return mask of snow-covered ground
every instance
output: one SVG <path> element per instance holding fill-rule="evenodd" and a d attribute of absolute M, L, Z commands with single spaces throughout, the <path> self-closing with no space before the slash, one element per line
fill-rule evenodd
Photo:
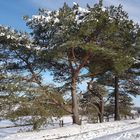
<path fill-rule="evenodd" d="M 0 140 L 53 140 L 57 139 L 64 140 L 135 140 L 140 140 L 140 118 L 138 118 L 134 120 L 126 120 L 114 122 L 107 122 L 100 124 L 99 123 L 95 124 L 89 124 L 87 123 L 80 126 L 76 125 L 71 125 L 59 128 L 43 130 L 39 131 L 19 133 L 10 135 L 9 134 L 5 137 L 1 137 Z M 1 129 L 0 131 L 1 133 Z"/>
<path fill-rule="evenodd" d="M 140 140 L 140 127 L 137 128 L 128 130 L 119 132 L 117 133 L 112 134 L 104 136 L 97 138 L 93 139 L 96 140 Z"/>

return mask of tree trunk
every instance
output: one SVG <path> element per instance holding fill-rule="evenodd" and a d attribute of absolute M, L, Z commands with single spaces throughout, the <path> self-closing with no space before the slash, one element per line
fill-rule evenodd
<path fill-rule="evenodd" d="M 103 121 L 103 115 L 99 113 L 98 117 L 99 115 L 99 122 L 102 123 Z"/>
<path fill-rule="evenodd" d="M 104 104 L 103 97 L 101 97 L 100 100 L 100 107 L 99 120 L 101 124 L 104 120 Z"/>
<path fill-rule="evenodd" d="M 115 121 L 120 120 L 119 111 L 119 85 L 118 84 L 119 80 L 117 76 L 115 76 L 115 87 L 114 91 L 115 97 L 115 118 L 114 116 Z"/>
<path fill-rule="evenodd" d="M 76 88 L 76 78 L 72 77 L 71 86 L 72 86 L 71 89 L 72 101 L 72 105 L 73 119 L 73 123 L 76 124 L 80 125 L 81 123 L 79 119 L 79 110 L 78 112 L 79 106 L 77 101 Z"/>

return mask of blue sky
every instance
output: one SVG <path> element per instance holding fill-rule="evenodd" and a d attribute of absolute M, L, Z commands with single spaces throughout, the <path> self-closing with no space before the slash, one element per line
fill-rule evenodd
<path fill-rule="evenodd" d="M 64 2 L 66 2 L 70 5 L 74 4 L 73 3 L 73 2 L 77 2 L 81 7 L 85 7 L 87 3 L 90 5 L 92 5 L 97 2 L 99 1 L 97 0 L 0 0 L 0 23 L 1 25 L 10 26 L 13 28 L 24 31 L 29 31 L 28 28 L 22 18 L 24 15 L 28 15 L 30 16 L 37 13 L 39 7 L 40 8 L 46 8 L 50 10 L 57 9 L 62 6 Z M 140 24 L 140 0 L 104 0 L 104 4 L 106 5 L 110 5 L 112 4 L 118 6 L 116 5 L 122 4 L 125 10 L 128 12 L 130 19 L 132 19 L 136 22 Z M 140 106 L 140 97 L 136 99 L 135 100 L 135 104 L 138 106 Z"/>
<path fill-rule="evenodd" d="M 66 2 L 70 5 L 74 4 L 73 3 L 73 1 L 79 3 L 80 6 L 85 7 L 88 2 L 91 5 L 99 1 L 97 0 L 0 0 L 0 24 L 5 25 L 12 26 L 10 27 L 16 28 L 20 30 L 24 30 L 28 31 L 28 29 L 25 24 L 22 18 L 24 15 L 28 15 L 30 16 L 36 13 L 37 13 L 38 8 L 42 7 L 43 8 L 48 8 L 49 10 L 56 9 L 62 6 L 64 2 Z M 135 20 L 136 22 L 140 23 L 140 13 L 139 15 L 140 1 L 138 0 L 104 0 L 104 4 L 107 5 L 113 4 L 117 5 L 121 3 L 124 7 L 124 8 L 129 14 L 130 18 Z"/>

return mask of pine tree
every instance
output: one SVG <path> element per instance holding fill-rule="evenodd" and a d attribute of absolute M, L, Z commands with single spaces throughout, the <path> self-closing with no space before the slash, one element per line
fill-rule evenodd
<path fill-rule="evenodd" d="M 40 62 L 36 56 L 37 48 L 32 48 L 33 45 L 28 34 L 15 31 L 9 28 L 0 26 L 0 30 L 1 35 L 0 38 L 0 65 L 0 95 L 1 105 L 0 103 L 1 113 L 2 117 L 7 117 L 14 120 L 24 116 L 31 116 L 31 124 L 32 122 L 35 130 L 37 128 L 45 122 L 47 118 L 54 116 L 59 116 L 66 113 L 62 106 L 64 101 L 63 98 L 63 94 L 58 90 L 54 87 L 51 87 L 47 85 L 44 86 L 42 80 L 40 76 L 43 72 L 36 62 Z M 57 107 L 57 112 L 56 110 Z"/>
<path fill-rule="evenodd" d="M 58 10 L 50 12 L 44 9 L 40 10 L 38 15 L 34 16 L 30 19 L 26 19 L 27 25 L 32 29 L 32 33 L 35 45 L 39 45 L 41 51 L 38 52 L 38 57 L 40 57 L 41 63 L 43 67 L 45 66 L 44 70 L 49 69 L 54 76 L 54 80 L 59 82 L 63 82 L 70 87 L 72 99 L 73 123 L 80 124 L 79 117 L 78 106 L 76 94 L 76 87 L 77 83 L 84 79 L 81 78 L 90 77 L 94 77 L 107 71 L 112 71 L 116 77 L 116 78 L 131 66 L 133 62 L 133 45 L 136 40 L 136 36 L 138 27 L 132 21 L 128 19 L 127 13 L 123 11 L 122 6 L 115 7 L 113 6 L 103 9 L 102 1 L 100 1 L 99 4 L 95 4 L 93 8 L 89 7 L 81 10 L 78 5 L 75 5 L 71 8 L 65 3 L 63 7 Z M 118 116 L 118 106 L 116 103 L 116 115 Z M 81 73 L 82 70 L 89 71 L 85 74 Z M 116 82 L 116 96 L 118 92 L 117 87 L 117 79 Z M 120 117 L 115 117 L 117 119 Z"/>
<path fill-rule="evenodd" d="M 104 98 L 106 94 L 106 90 L 104 86 L 99 84 L 99 83 L 91 81 L 88 83 L 87 92 L 83 94 L 83 98 L 81 99 L 81 103 L 82 109 L 84 106 L 85 110 L 83 111 L 90 113 L 90 115 L 93 115 L 93 112 L 92 113 L 93 109 L 92 111 L 91 108 L 95 109 L 97 111 L 94 111 L 94 113 L 97 112 L 97 113 L 100 123 L 102 123 L 104 119 Z"/>

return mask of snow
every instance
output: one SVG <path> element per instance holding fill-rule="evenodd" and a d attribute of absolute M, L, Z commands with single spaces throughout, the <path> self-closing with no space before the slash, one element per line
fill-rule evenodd
<path fill-rule="evenodd" d="M 57 17 L 59 13 L 57 10 L 55 15 L 55 17 L 53 17 L 51 16 L 51 11 L 47 11 L 47 16 L 44 16 L 44 15 L 34 15 L 32 16 L 32 19 L 29 19 L 30 22 L 31 20 L 37 20 L 37 22 L 40 22 L 42 24 L 43 27 L 45 22 L 47 23 L 52 21 L 52 18 L 54 20 L 54 23 L 59 23 L 59 19 Z M 54 19 L 53 18 L 54 18 Z"/>
<path fill-rule="evenodd" d="M 0 33 L 0 36 L 5 36 L 5 33 Z"/>
<path fill-rule="evenodd" d="M 54 21 L 54 23 L 59 23 L 60 20 L 57 18 L 55 18 Z"/>
<path fill-rule="evenodd" d="M 53 140 L 57 139 L 66 140 L 107 140 L 132 140 L 136 139 L 137 140 L 139 139 L 140 140 L 140 118 L 135 119 L 137 120 L 125 120 L 113 122 L 107 122 L 94 124 L 90 124 L 86 123 L 81 125 L 82 126 L 74 125 L 70 125 L 59 128 L 43 130 L 39 131 L 29 132 L 19 133 L 11 135 L 8 136 L 0 139 L 1 140 L 33 140 L 31 139 L 38 140 Z M 68 122 L 71 121 L 69 117 L 62 118 Z"/>
<path fill-rule="evenodd" d="M 104 7 L 102 7 L 102 11 L 105 12 L 106 10 L 106 8 Z"/>
<path fill-rule="evenodd" d="M 52 17 L 52 12 L 54 11 L 50 11 L 46 10 L 42 15 L 42 13 L 37 15 L 33 15 L 31 19 L 30 20 L 29 18 L 27 22 L 32 22 L 36 25 L 41 24 L 42 27 L 46 25 L 48 25 L 46 24 L 52 21 L 54 21 L 54 25 L 55 23 L 59 23 L 60 22 L 59 17 L 59 10 L 56 10 L 54 15 Z M 73 5 L 76 5 L 77 7 L 78 8 L 73 11 L 75 14 L 75 22 L 76 20 L 77 24 L 81 24 L 79 23 L 84 22 L 84 15 L 91 12 L 90 11 L 88 8 L 83 8 L 79 6 L 76 2 L 73 2 Z M 105 7 L 101 7 L 101 9 L 104 13 L 106 10 L 106 8 Z M 97 20 L 98 23 L 98 20 L 96 19 L 93 20 Z"/>
<path fill-rule="evenodd" d="M 86 9 L 81 7 L 78 7 L 78 11 L 82 13 L 88 13 L 90 11 Z"/>
<path fill-rule="evenodd" d="M 75 2 L 72 2 L 74 3 L 72 4 L 77 6 L 79 4 Z"/>
<path fill-rule="evenodd" d="M 7 35 L 7 39 L 10 39 L 12 37 L 9 35 Z"/>
<path fill-rule="evenodd" d="M 21 41 L 28 38 L 27 34 L 25 33 L 16 32 L 16 30 L 12 29 L 9 27 L 4 26 L 0 25 L 1 32 L 0 33 L 0 37 L 4 37 L 8 39 L 13 39 L 14 40 Z"/>
<path fill-rule="evenodd" d="M 26 48 L 31 49 L 31 46 L 27 45 Z"/>
<path fill-rule="evenodd" d="M 93 139 L 96 140 L 140 140 L 140 127 L 137 127 L 139 128 L 128 130 L 129 131 L 124 131 L 117 133 L 105 136 L 98 138 Z"/>
<path fill-rule="evenodd" d="M 136 63 L 140 63 L 140 60 L 136 60 L 135 63 L 136 65 Z"/>
<path fill-rule="evenodd" d="M 135 115 L 136 114 L 138 114 L 138 111 L 135 110 L 131 110 L 131 113 Z"/>
<path fill-rule="evenodd" d="M 123 133 L 116 139 L 119 140 L 140 140 L 140 127 L 139 129 L 133 130 L 129 132 Z M 115 140 L 115 138 L 113 139 Z"/>
<path fill-rule="evenodd" d="M 44 20 L 47 22 L 48 22 L 52 19 L 51 16 L 46 16 L 48 17 L 41 15 L 33 15 L 32 18 L 35 19 L 41 20 L 39 19 Z"/>
<path fill-rule="evenodd" d="M 1 121 L 0 122 L 0 127 L 13 126 L 15 125 L 9 120 L 3 120 Z"/>

